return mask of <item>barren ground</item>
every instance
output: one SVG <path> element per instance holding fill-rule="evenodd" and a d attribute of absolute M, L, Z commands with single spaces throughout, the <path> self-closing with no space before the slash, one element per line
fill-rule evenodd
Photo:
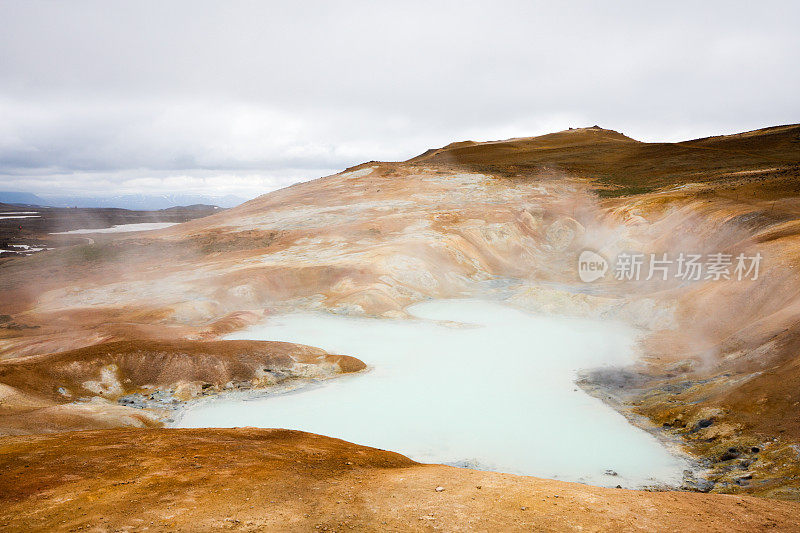
<path fill-rule="evenodd" d="M 119 236 L 0 262 L 0 430 L 3 467 L 1 513 L 11 529 L 140 528 L 203 530 L 219 528 L 329 529 L 566 529 L 797 529 L 798 504 L 778 500 L 800 500 L 800 287 L 800 125 L 677 143 L 641 143 L 611 130 L 588 128 L 492 143 L 456 143 L 402 163 L 369 162 L 335 175 L 271 193 L 224 212 L 147 234 Z M 273 387 L 273 370 L 283 378 L 331 377 L 364 364 L 303 346 L 283 351 L 277 360 L 254 348 L 234 352 L 208 342 L 270 316 L 294 310 L 404 319 L 407 306 L 429 298 L 488 295 L 532 312 L 622 320 L 642 331 L 639 365 L 607 375 L 588 374 L 584 386 L 625 413 L 644 415 L 708 465 L 712 494 L 630 492 L 414 463 L 400 456 L 311 435 L 255 430 L 167 431 L 153 406 L 119 403 L 128 394 L 154 394 L 155 400 L 240 387 Z M 578 254 L 587 247 L 610 257 L 622 251 L 763 254 L 758 280 L 669 280 L 633 284 L 607 279 L 580 291 L 575 269 Z M 756 494 L 769 500 L 720 493 Z"/>
<path fill-rule="evenodd" d="M 464 531 L 567 531 L 664 531 L 797 530 L 800 526 L 799 504 L 748 497 L 606 489 L 577 484 L 416 463 L 395 453 L 359 446 L 335 439 L 294 431 L 241 428 L 230 430 L 117 430 L 69 433 L 61 435 L 5 438 L 0 445 L 0 523 L 8 531 L 44 530 L 173 531 L 223 530 L 244 531 Z"/>

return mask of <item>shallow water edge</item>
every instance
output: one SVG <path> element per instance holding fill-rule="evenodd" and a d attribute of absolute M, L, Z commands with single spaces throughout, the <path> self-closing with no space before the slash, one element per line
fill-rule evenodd
<path fill-rule="evenodd" d="M 631 425 L 629 420 L 575 385 L 576 371 L 599 361 L 619 366 L 631 361 L 630 332 L 615 324 L 537 316 L 491 302 L 463 300 L 431 302 L 411 307 L 415 320 L 360 319 L 304 314 L 284 315 L 234 334 L 228 338 L 265 338 L 317 345 L 329 351 L 352 354 L 371 364 L 370 372 L 276 393 L 247 392 L 234 393 L 188 405 L 173 425 L 177 427 L 226 427 L 239 426 L 284 427 L 313 432 L 402 453 L 416 460 L 611 486 L 642 487 L 678 487 L 684 484 L 684 471 L 695 467 L 674 445 Z M 411 343 L 414 354 L 402 347 Z M 419 420 L 433 420 L 433 424 L 420 424 Z"/>

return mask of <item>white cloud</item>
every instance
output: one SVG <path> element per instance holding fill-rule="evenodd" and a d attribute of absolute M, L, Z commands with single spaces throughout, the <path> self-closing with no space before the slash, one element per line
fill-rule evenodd
<path fill-rule="evenodd" d="M 178 192 L 182 187 L 202 188 L 207 195 L 233 190 L 254 192 L 373 159 L 399 160 L 458 139 L 486 140 L 538 134 L 574 126 L 601 124 L 642 140 L 674 140 L 798 121 L 800 80 L 800 35 L 794 27 L 800 11 L 797 2 L 764 2 L 757 9 L 747 3 L 669 3 L 411 2 L 280 3 L 187 1 L 183 2 L 81 2 L 59 3 L 9 2 L 0 4 L 0 189 L 41 191 L 52 187 L 95 195 L 134 191 Z"/>

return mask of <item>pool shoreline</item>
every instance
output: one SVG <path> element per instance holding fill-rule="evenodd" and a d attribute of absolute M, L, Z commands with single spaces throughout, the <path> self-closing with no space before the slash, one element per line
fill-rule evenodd
<path fill-rule="evenodd" d="M 520 475 L 528 475 L 588 483 L 603 486 L 624 485 L 629 488 L 658 489 L 692 488 L 686 486 L 686 471 L 692 472 L 690 478 L 694 479 L 696 475 L 702 475 L 702 469 L 699 464 L 688 456 L 675 439 L 633 417 L 631 413 L 621 405 L 611 405 L 592 394 L 578 383 L 580 375 L 576 372 L 571 375 L 569 385 L 575 390 L 603 404 L 605 408 L 624 418 L 626 424 L 632 428 L 643 431 L 656 440 L 659 447 L 682 466 L 683 477 L 671 476 L 669 482 L 657 479 L 644 481 L 640 478 L 637 483 L 620 475 L 618 479 L 612 464 L 607 466 L 606 472 L 615 472 L 599 483 L 597 473 L 577 477 L 573 475 L 564 476 L 554 473 L 522 471 L 512 468 L 489 464 L 469 457 L 449 461 L 427 456 L 421 456 L 400 446 L 387 445 L 381 442 L 359 440 L 346 432 L 338 433 L 334 430 L 320 431 L 303 425 L 300 421 L 289 420 L 276 424 L 264 424 L 250 419 L 239 422 L 236 404 L 270 401 L 269 407 L 287 406 L 286 397 L 307 394 L 320 394 L 320 390 L 341 387 L 343 375 L 334 380 L 328 380 L 324 383 L 309 383 L 294 385 L 289 391 L 258 390 L 233 391 L 220 393 L 211 398 L 203 398 L 184 405 L 168 427 L 240 427 L 244 426 L 265 427 L 282 427 L 322 434 L 368 446 L 395 451 L 421 462 L 461 466 L 472 464 L 480 465 L 479 469 L 483 469 Z M 198 411 L 212 411 L 229 408 L 231 416 L 225 418 L 225 426 L 209 423 L 198 423 L 197 418 Z M 373 374 L 382 372 L 381 364 L 377 362 L 373 364 L 365 353 L 354 353 L 369 365 L 368 369 L 353 375 L 348 379 L 363 379 L 365 374 Z M 453 321 L 431 316 L 414 318 L 410 320 L 393 319 L 403 325 L 437 322 L 451 322 L 453 326 Z M 272 317 L 272 321 L 302 316 L 302 312 Z M 243 330 L 227 336 L 229 338 L 248 338 L 248 330 Z M 270 336 L 270 340 L 285 340 L 296 342 L 312 343 L 311 339 L 285 339 Z M 356 319 L 337 317 L 342 320 L 381 321 L 376 323 L 385 324 L 388 319 Z M 326 350 L 342 353 L 347 351 L 336 348 L 332 349 L 324 343 L 316 343 Z M 519 427 L 519 431 L 524 437 L 526 429 L 530 433 L 530 428 Z M 258 406 L 251 404 L 248 412 L 255 411 Z M 514 431 L 506 430 L 511 438 L 516 438 Z M 329 391 L 321 393 L 323 398 L 329 398 Z M 469 321 L 460 323 L 470 326 Z M 332 319 L 326 313 L 325 318 Z M 414 416 L 411 410 L 408 416 Z M 256 324 L 255 328 L 264 326 Z M 498 305 L 496 301 L 490 305 Z"/>

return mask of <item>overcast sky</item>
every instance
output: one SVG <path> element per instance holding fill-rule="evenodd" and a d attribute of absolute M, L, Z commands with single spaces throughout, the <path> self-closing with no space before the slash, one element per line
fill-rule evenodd
<path fill-rule="evenodd" d="M 183 2 L 40 2 L 0 0 L 0 188 L 45 194 L 104 195 L 135 193 L 236 194 L 249 198 L 296 181 L 318 177 L 367 160 L 402 160 L 456 140 L 493 140 L 598 124 L 646 141 L 678 140 L 800 121 L 800 2 L 531 2 L 206 2 L 195 0 Z"/>

